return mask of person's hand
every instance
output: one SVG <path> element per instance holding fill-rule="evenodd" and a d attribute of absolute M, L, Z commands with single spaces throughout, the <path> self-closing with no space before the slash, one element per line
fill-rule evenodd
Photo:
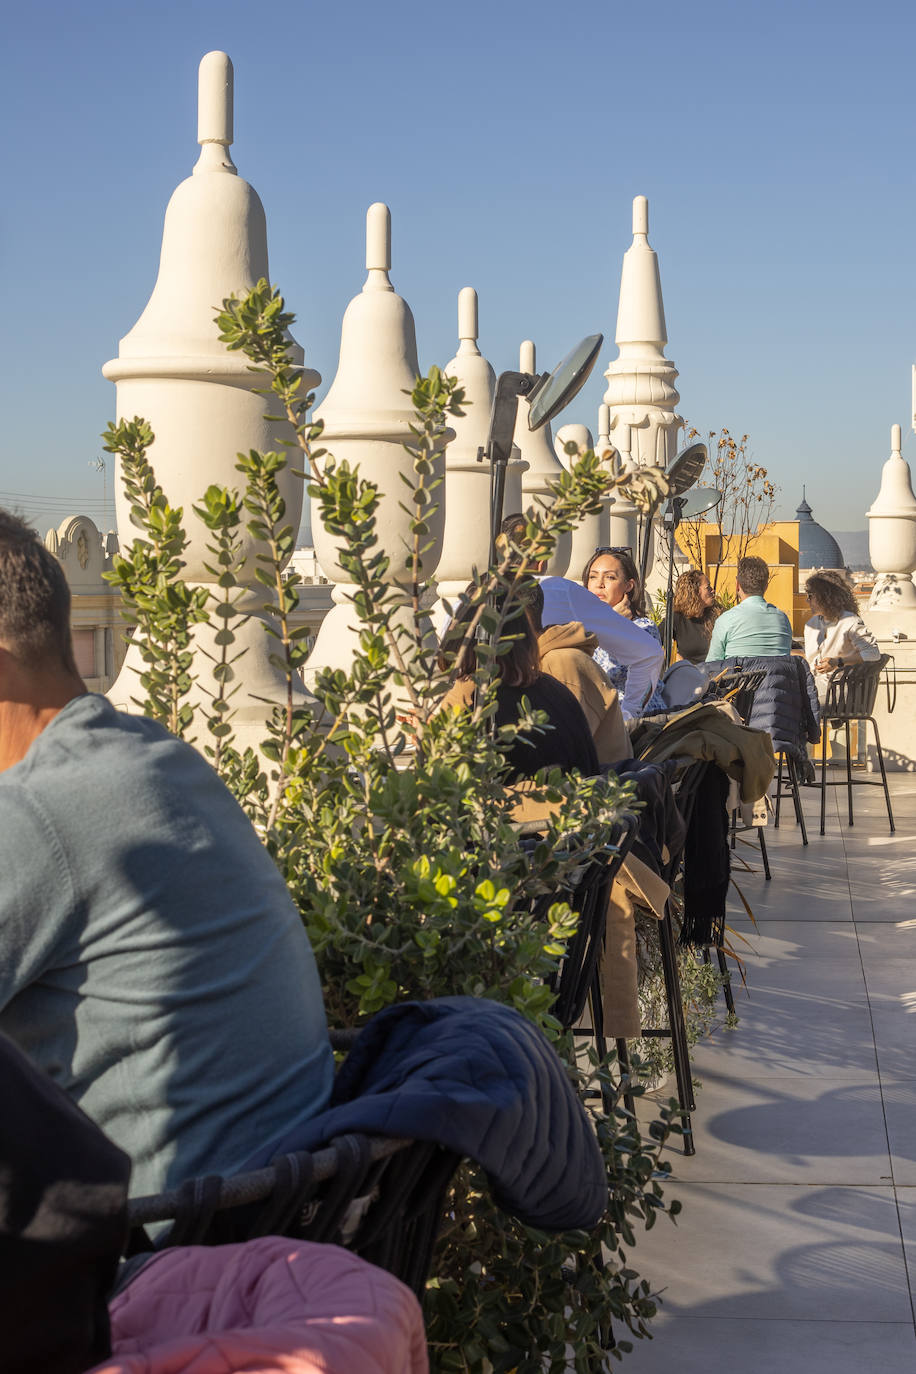
<path fill-rule="evenodd" d="M 815 672 L 822 674 L 829 674 L 834 670 L 834 666 L 829 658 L 821 658 L 815 661 Z"/>
<path fill-rule="evenodd" d="M 632 620 L 633 614 L 629 599 L 629 595 L 626 592 L 621 599 L 614 605 L 613 609 L 626 618 Z"/>

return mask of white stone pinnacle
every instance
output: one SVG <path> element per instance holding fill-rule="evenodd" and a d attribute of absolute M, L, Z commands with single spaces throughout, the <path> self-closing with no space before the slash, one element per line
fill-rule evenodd
<path fill-rule="evenodd" d="M 536 350 L 535 343 L 530 340 L 523 340 L 520 347 L 519 370 L 524 373 L 536 374 Z"/>
<path fill-rule="evenodd" d="M 636 344 L 648 354 L 663 358 L 667 336 L 660 280 L 656 255 L 648 242 L 648 202 L 645 196 L 637 196 L 633 202 L 633 242 L 624 257 L 615 341 L 620 346 Z"/>
<path fill-rule="evenodd" d="M 478 298 L 476 290 L 472 287 L 464 287 L 458 293 L 458 322 L 459 354 L 472 354 L 479 355 L 478 338 L 479 334 L 478 311 Z"/>
<path fill-rule="evenodd" d="M 364 289 L 393 290 L 388 274 L 391 267 L 391 218 L 389 206 L 377 201 L 368 208 L 366 220 L 366 266 L 369 276 Z"/>
<path fill-rule="evenodd" d="M 220 51 L 213 51 L 204 55 L 199 65 L 198 88 L 198 142 L 201 146 L 200 158 L 194 170 L 236 172 L 235 167 L 228 150 L 233 141 L 233 65 L 228 55 Z"/>

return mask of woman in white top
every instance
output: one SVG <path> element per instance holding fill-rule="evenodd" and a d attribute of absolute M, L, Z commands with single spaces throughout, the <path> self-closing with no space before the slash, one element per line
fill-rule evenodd
<path fill-rule="evenodd" d="M 804 630 L 805 655 L 811 668 L 820 700 L 825 700 L 830 675 L 835 669 L 849 665 L 878 660 L 881 656 L 877 642 L 860 617 L 857 601 L 850 587 L 836 575 L 816 574 L 808 578 L 805 589 L 812 615 Z"/>

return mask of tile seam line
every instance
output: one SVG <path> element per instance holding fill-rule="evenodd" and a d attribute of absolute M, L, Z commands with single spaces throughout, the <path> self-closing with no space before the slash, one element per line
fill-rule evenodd
<path fill-rule="evenodd" d="M 910 1329 L 911 1323 L 905 1320 L 874 1318 L 803 1317 L 787 1316 L 754 1316 L 712 1317 L 692 1314 L 686 1311 L 675 1311 L 670 1308 L 664 1308 L 664 1314 L 673 1320 L 699 1322 L 759 1322 L 763 1321 L 780 1323 L 815 1324 L 827 1326 L 844 1325 L 850 1326 L 873 1325 Z"/>
<path fill-rule="evenodd" d="M 903 1262 L 907 1283 L 914 1334 L 916 1336 L 916 1297 L 913 1290 L 915 1275 L 911 1273 L 901 1211 L 901 1201 L 898 1196 L 893 1154 L 890 1140 L 885 1098 L 885 1087 L 875 1035 L 874 1016 L 860 938 L 859 924 L 857 920 L 850 875 L 850 869 L 852 860 L 847 842 L 847 831 L 853 831 L 855 826 L 843 828 L 839 814 L 839 789 L 836 790 L 838 821 L 840 825 L 845 858 L 846 879 L 852 922 L 855 932 L 872 1035 L 884 1130 L 887 1147 L 892 1188 Z"/>

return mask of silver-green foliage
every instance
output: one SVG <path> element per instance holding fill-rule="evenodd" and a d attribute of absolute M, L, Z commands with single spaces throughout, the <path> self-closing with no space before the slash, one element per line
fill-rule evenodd
<path fill-rule="evenodd" d="M 405 494 L 412 528 L 397 586 L 376 535 L 377 489 L 320 447 L 321 426 L 310 422 L 299 375 L 288 355 L 289 316 L 278 293 L 263 281 L 244 300 L 227 299 L 217 321 L 223 342 L 263 373 L 275 418 L 291 423 L 303 477 L 325 527 L 340 545 L 360 623 L 359 650 L 349 671 L 322 671 L 313 685 L 314 704 L 302 705 L 293 688 L 308 653 L 303 631 L 296 628 L 297 578 L 282 571 L 295 537 L 277 481 L 288 453 L 239 454 L 240 491 L 211 487 L 194 510 L 209 532 L 213 591 L 191 590 L 180 580 L 183 512 L 169 506 L 146 457 L 153 437 L 142 419 L 110 427 L 105 445 L 118 456 L 140 537 L 116 560 L 112 580 L 120 587 L 145 658 L 143 707 L 181 735 L 207 730 L 206 750 L 261 832 L 298 905 L 319 964 L 331 1024 L 354 1025 L 396 1000 L 458 994 L 492 998 L 511 1005 L 542 1027 L 568 1061 L 570 1078 L 591 1110 L 597 1088 L 618 1102 L 612 1063 L 575 1048 L 551 1015 L 551 983 L 576 924 L 562 891 L 579 865 L 606 847 L 609 829 L 633 796 L 616 781 L 573 780 L 556 770 L 539 776 L 533 792 L 554 811 L 533 854 L 522 852 L 503 775 L 506 751 L 517 730 L 544 722 L 529 711 L 516 727 L 491 728 L 495 709 L 494 661 L 512 636 L 513 590 L 530 565 L 621 481 L 587 452 L 557 481 L 552 511 L 529 524 L 530 547 L 520 566 L 511 552 L 475 582 L 472 603 L 480 628 L 476 704 L 469 710 L 441 709 L 451 677 L 439 669 L 422 607 L 430 585 L 423 566 L 431 544 L 429 517 L 437 498 L 436 456 L 449 415 L 461 413 L 462 391 L 435 367 L 413 389 L 413 483 Z M 519 1225 L 495 1208 L 478 1170 L 465 1165 L 456 1177 L 427 1295 L 426 1318 L 434 1370 L 519 1371 L 599 1370 L 630 1347 L 623 1340 L 608 1354 L 612 1320 L 641 1336 L 656 1308 L 649 1287 L 627 1260 L 640 1228 L 679 1208 L 662 1197 L 660 1152 L 675 1119 L 666 1109 L 644 1137 L 621 1107 L 606 1116 L 596 1110 L 596 1128 L 608 1169 L 611 1201 L 605 1219 L 593 1233 L 548 1236 Z M 273 657 L 287 681 L 286 699 L 274 708 L 261 754 L 239 753 L 232 741 L 232 703 L 238 687 L 237 614 L 240 523 L 259 539 L 258 568 Z M 190 626 L 205 618 L 216 619 L 214 690 L 202 727 L 187 699 L 191 687 Z M 659 475 L 651 470 L 626 492 L 644 504 L 658 491 Z M 546 918 L 532 913 L 543 894 L 556 894 Z"/>

